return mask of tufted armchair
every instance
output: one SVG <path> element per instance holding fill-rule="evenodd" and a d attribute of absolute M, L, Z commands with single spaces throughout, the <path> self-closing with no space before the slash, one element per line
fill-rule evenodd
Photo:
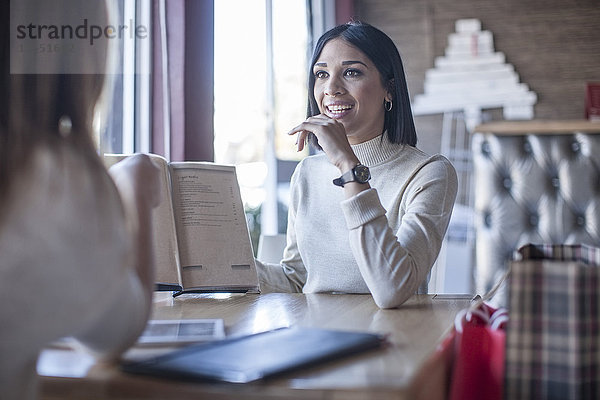
<path fill-rule="evenodd" d="M 485 293 L 500 279 L 514 250 L 525 243 L 580 243 L 600 246 L 600 124 L 583 121 L 560 121 L 545 123 L 529 121 L 523 122 L 485 124 L 480 126 L 472 137 L 474 202 L 476 241 L 476 254 L 475 281 L 477 293 Z"/>

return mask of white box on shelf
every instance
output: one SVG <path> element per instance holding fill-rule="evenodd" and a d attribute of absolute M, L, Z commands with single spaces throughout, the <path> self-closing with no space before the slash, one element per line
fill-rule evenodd
<path fill-rule="evenodd" d="M 476 32 L 481 30 L 481 24 L 480 20 L 476 19 L 460 19 L 455 22 L 455 28 L 456 32 L 463 33 L 469 33 Z"/>

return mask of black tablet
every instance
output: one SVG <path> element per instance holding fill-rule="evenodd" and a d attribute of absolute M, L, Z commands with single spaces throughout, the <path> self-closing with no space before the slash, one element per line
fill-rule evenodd
<path fill-rule="evenodd" d="M 269 377 L 302 367 L 336 359 L 363 351 L 380 347 L 386 341 L 382 335 L 369 333 L 294 327 L 296 328 L 282 328 L 266 332 L 208 343 L 192 345 L 152 359 L 123 364 L 122 368 L 125 372 L 188 380 L 201 380 L 245 383 Z"/>

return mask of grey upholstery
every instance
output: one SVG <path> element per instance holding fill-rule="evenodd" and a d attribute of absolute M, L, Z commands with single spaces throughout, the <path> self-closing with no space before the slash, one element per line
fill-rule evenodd
<path fill-rule="evenodd" d="M 583 134 L 577 133 L 560 135 L 538 134 L 509 136 L 477 133 L 472 138 L 476 244 L 476 266 L 475 275 L 476 291 L 481 294 L 487 292 L 502 275 L 514 250 L 525 243 L 581 243 L 600 246 L 600 134 Z"/>

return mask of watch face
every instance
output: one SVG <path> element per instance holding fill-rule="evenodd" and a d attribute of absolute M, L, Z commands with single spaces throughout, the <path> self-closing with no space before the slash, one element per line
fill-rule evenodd
<path fill-rule="evenodd" d="M 354 169 L 354 174 L 358 182 L 363 183 L 365 183 L 371 178 L 369 168 L 363 165 L 357 165 Z"/>

